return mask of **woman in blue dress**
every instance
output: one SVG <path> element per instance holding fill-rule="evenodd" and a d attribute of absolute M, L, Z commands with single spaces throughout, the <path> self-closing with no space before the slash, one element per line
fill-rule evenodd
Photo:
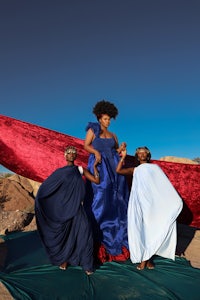
<path fill-rule="evenodd" d="M 123 142 L 119 147 L 117 136 L 108 130 L 112 118 L 115 119 L 118 113 L 116 106 L 108 101 L 103 100 L 98 102 L 93 108 L 93 112 L 96 116 L 98 123 L 89 122 L 86 128 L 87 133 L 84 144 L 84 149 L 90 153 L 88 161 L 88 169 L 92 171 L 94 161 L 97 160 L 99 163 L 98 168 L 100 179 L 100 184 L 98 185 L 94 183 L 88 185 L 92 188 L 87 190 L 86 198 L 84 202 L 85 207 L 93 226 L 93 230 L 94 240 L 98 246 L 98 250 L 103 247 L 104 255 L 100 253 L 97 254 L 101 261 L 114 260 L 124 260 L 129 258 L 127 231 L 127 210 L 129 194 L 129 189 L 125 176 L 116 173 L 116 167 L 120 158 L 120 152 L 126 148 L 126 144 Z M 105 257 L 99 257 L 103 255 Z"/>

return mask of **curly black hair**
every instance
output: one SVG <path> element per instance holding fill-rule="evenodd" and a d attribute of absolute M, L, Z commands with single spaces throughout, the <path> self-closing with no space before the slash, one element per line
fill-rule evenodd
<path fill-rule="evenodd" d="M 151 153 L 149 149 L 145 146 L 140 146 L 142 147 L 138 147 L 136 150 L 135 155 L 135 157 L 138 161 L 138 156 L 137 152 L 141 149 L 147 150 L 146 151 L 148 155 L 147 156 L 147 162 L 150 162 L 151 157 Z"/>
<path fill-rule="evenodd" d="M 105 114 L 106 114 L 111 118 L 115 119 L 118 114 L 118 110 L 114 104 L 110 102 L 105 100 L 100 100 L 102 101 L 97 102 L 93 109 L 93 113 L 96 115 L 98 121 L 104 113 Z"/>

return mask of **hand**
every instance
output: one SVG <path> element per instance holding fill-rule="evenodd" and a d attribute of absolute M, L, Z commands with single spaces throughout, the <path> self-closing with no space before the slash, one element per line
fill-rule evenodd
<path fill-rule="evenodd" d="M 99 163 L 99 162 L 96 158 L 94 162 L 94 167 L 96 167 Z"/>
<path fill-rule="evenodd" d="M 101 155 L 97 150 L 95 153 L 95 158 L 98 163 L 101 163 Z"/>
<path fill-rule="evenodd" d="M 126 150 L 126 143 L 124 142 L 122 142 L 119 148 L 119 153 L 122 153 L 120 152 Z"/>
<path fill-rule="evenodd" d="M 126 149 L 125 149 L 121 151 L 121 157 L 124 159 L 126 157 L 127 153 Z"/>
<path fill-rule="evenodd" d="M 125 142 L 122 142 L 120 146 L 122 149 L 123 150 L 125 150 L 127 145 Z"/>

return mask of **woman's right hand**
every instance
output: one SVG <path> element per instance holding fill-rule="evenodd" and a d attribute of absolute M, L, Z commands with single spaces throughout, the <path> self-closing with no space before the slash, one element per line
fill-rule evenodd
<path fill-rule="evenodd" d="M 94 167 L 98 167 L 96 166 L 100 163 L 95 159 L 94 163 Z"/>
<path fill-rule="evenodd" d="M 97 151 L 95 151 L 94 156 L 95 154 L 95 158 L 98 163 L 101 163 L 101 154 Z"/>

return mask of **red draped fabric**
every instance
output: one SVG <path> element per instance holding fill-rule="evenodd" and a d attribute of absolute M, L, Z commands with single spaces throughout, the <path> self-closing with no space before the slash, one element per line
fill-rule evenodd
<path fill-rule="evenodd" d="M 45 179 L 56 169 L 67 164 L 64 158 L 64 150 L 69 144 L 78 148 L 78 157 L 75 163 L 86 166 L 87 164 L 88 153 L 83 148 L 83 140 L 35 125 L 12 118 L 0 115 L 0 161 L 3 166 L 16 173 L 33 180 L 41 182 Z"/>
<path fill-rule="evenodd" d="M 159 165 L 168 177 L 171 182 L 181 197 L 183 201 L 183 209 L 181 213 L 178 218 L 178 222 L 192 226 L 196 227 L 200 227 L 200 164 L 190 164 L 176 163 L 160 161 L 155 161 L 155 163 Z"/>
<path fill-rule="evenodd" d="M 18 174 L 33 180 L 41 182 L 45 179 L 56 169 L 65 165 L 64 150 L 67 145 L 74 145 L 78 150 L 78 156 L 76 163 L 85 167 L 87 166 L 88 154 L 83 148 L 83 140 L 77 138 L 19 120 L 6 116 L 0 115 L 0 163 L 10 170 Z M 158 164 L 163 170 L 182 198 L 184 203 L 183 209 L 178 219 L 178 222 L 200 228 L 200 164 L 187 164 L 161 161 L 157 160 L 152 160 L 152 162 Z M 127 166 L 131 165 L 134 161 L 134 156 L 127 156 Z M 129 182 L 131 182 L 129 177 Z"/>

